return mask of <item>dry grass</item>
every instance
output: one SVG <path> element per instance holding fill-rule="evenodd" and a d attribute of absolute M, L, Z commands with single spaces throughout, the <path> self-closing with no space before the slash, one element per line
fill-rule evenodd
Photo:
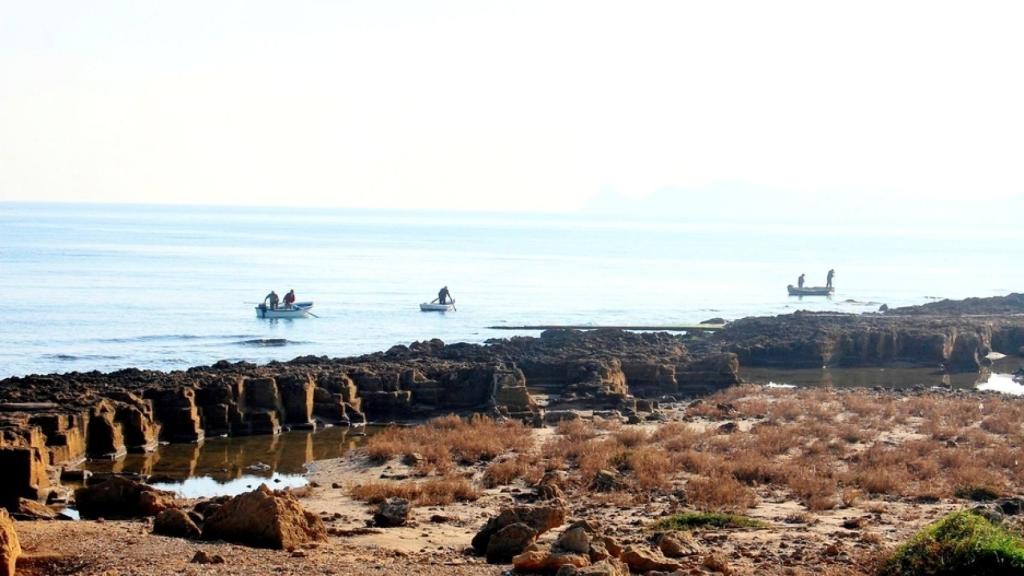
<path fill-rule="evenodd" d="M 371 437 L 366 444 L 366 454 L 374 461 L 383 462 L 395 457 L 416 454 L 421 458 L 418 467 L 421 471 L 445 473 L 451 471 L 455 464 L 466 465 L 484 461 L 489 461 L 506 452 L 527 452 L 533 447 L 533 439 L 529 428 L 517 421 L 498 423 L 487 417 L 476 415 L 468 419 L 462 419 L 456 416 L 447 416 L 430 420 L 426 424 L 410 428 L 392 427 Z"/>
<path fill-rule="evenodd" d="M 622 491 L 639 499 L 683 489 L 690 504 L 705 510 L 740 510 L 756 504 L 759 495 L 783 491 L 812 511 L 854 506 L 869 495 L 911 498 L 956 498 L 958 494 L 1005 494 L 1024 491 L 1024 432 L 1024 402 L 1016 399 L 929 395 L 905 395 L 858 391 L 767 389 L 755 386 L 736 386 L 694 404 L 686 410 L 686 422 L 671 422 L 652 427 L 595 426 L 580 420 L 563 423 L 540 450 L 546 462 L 568 470 L 582 491 L 602 469 L 618 472 Z M 745 422 L 739 429 L 731 425 Z"/>
<path fill-rule="evenodd" d="M 378 503 L 392 497 L 404 498 L 417 505 L 443 505 L 458 501 L 476 501 L 480 496 L 480 491 L 470 482 L 462 477 L 443 477 L 419 481 L 404 481 L 400 482 L 378 481 L 352 486 L 348 491 L 353 498 L 373 503 Z"/>
<path fill-rule="evenodd" d="M 563 487 L 569 495 L 610 502 L 650 502 L 654 496 L 685 496 L 686 505 L 702 510 L 739 512 L 756 505 L 760 498 L 777 498 L 780 492 L 812 511 L 855 506 L 867 498 L 975 498 L 1024 492 L 1024 399 L 926 394 L 908 396 L 867 391 L 767 389 L 755 386 L 735 386 L 690 406 L 679 421 L 643 426 L 625 426 L 613 421 L 564 420 L 541 446 L 534 446 L 530 429 L 516 423 L 497 423 L 481 416 L 467 420 L 449 416 L 412 429 L 392 428 L 370 439 L 366 453 L 377 462 L 412 453 L 422 456 L 417 466 L 422 472 L 442 474 L 437 489 L 427 488 L 427 482 L 375 483 L 354 488 L 353 495 L 366 500 L 401 494 L 419 503 L 474 498 L 477 490 L 471 481 L 450 476 L 458 466 L 476 466 L 473 476 L 486 488 L 538 481 L 546 471 L 559 470 L 569 473 Z M 593 483 L 601 471 L 611 471 L 616 479 L 611 490 Z"/>
<path fill-rule="evenodd" d="M 688 504 L 700 510 L 712 511 L 739 512 L 754 506 L 758 499 L 751 489 L 730 476 L 722 474 L 708 477 L 698 477 L 690 480 L 686 486 L 686 495 Z"/>

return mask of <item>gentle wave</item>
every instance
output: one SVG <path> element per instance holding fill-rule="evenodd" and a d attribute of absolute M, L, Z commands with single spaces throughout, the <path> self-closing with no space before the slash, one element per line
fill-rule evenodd
<path fill-rule="evenodd" d="M 257 338 L 233 342 L 234 345 L 261 347 L 278 347 L 290 345 L 307 344 L 310 342 L 288 340 L 284 338 Z"/>
<path fill-rule="evenodd" d="M 95 360 L 114 360 L 122 358 L 122 356 L 116 355 L 109 355 L 87 354 L 80 355 L 64 354 L 47 354 L 42 356 L 44 358 L 53 360 L 64 361 Z"/>

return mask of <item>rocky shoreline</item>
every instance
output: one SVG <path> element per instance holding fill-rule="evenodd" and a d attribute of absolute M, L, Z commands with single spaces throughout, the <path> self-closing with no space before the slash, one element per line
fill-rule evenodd
<path fill-rule="evenodd" d="M 677 335 L 606 330 L 549 330 L 537 338 L 523 337 L 490 341 L 486 345 L 446 344 L 438 340 L 395 346 L 387 351 L 353 358 L 300 357 L 288 362 L 263 365 L 223 362 L 171 373 L 136 369 L 9 378 L 0 382 L 0 466 L 9 471 L 0 482 L 0 505 L 14 510 L 20 499 L 62 501 L 68 495 L 60 490 L 60 469 L 72 468 L 86 458 L 118 458 L 127 452 L 153 451 L 158 442 L 199 442 L 206 436 L 263 434 L 328 425 L 364 424 L 368 421 L 415 420 L 452 412 L 481 412 L 535 423 L 557 421 L 563 410 L 580 408 L 618 411 L 627 416 L 649 411 L 658 399 L 694 398 L 739 383 L 739 366 L 804 367 L 913 365 L 935 367 L 950 371 L 976 371 L 987 365 L 990 352 L 1019 353 L 1024 345 L 1024 294 L 1002 297 L 939 302 L 870 315 L 806 313 L 738 319 L 714 335 Z"/>
<path fill-rule="evenodd" d="M 577 418 L 582 410 L 594 418 L 633 424 L 666 420 L 658 405 L 680 406 L 679 401 L 707 396 L 741 383 L 740 366 L 795 368 L 839 366 L 926 366 L 950 372 L 978 371 L 990 364 L 992 353 L 1021 354 L 1024 350 L 1024 296 L 1013 294 L 1005 297 L 943 302 L 860 315 L 805 313 L 736 320 L 715 334 L 634 333 L 615 330 L 548 330 L 539 336 L 493 340 L 484 345 L 450 344 L 436 340 L 396 346 L 385 352 L 350 358 L 305 357 L 263 365 L 223 362 L 170 373 L 136 369 L 9 378 L 0 382 L 0 504 L 21 519 L 53 516 L 41 502 L 59 505 L 73 501 L 61 479 L 82 480 L 76 468 L 85 459 L 118 459 L 128 452 L 152 452 L 160 442 L 202 442 L 207 436 L 277 434 L 286 429 L 312 429 L 327 425 L 362 425 L 368 422 L 417 421 L 452 413 L 489 415 L 499 421 L 519 421 L 533 428 Z"/>

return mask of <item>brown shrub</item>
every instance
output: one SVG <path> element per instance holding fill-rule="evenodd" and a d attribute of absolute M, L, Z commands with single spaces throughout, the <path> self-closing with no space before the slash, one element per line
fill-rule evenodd
<path fill-rule="evenodd" d="M 694 474 L 703 474 L 717 468 L 718 457 L 704 452 L 688 449 L 681 452 L 671 452 L 669 456 L 671 463 L 673 469 L 685 471 Z"/>
<path fill-rule="evenodd" d="M 836 496 L 837 486 L 836 480 L 824 472 L 808 466 L 802 463 L 794 463 L 786 468 L 786 484 L 793 493 L 809 510 L 816 511 L 834 509 L 840 502 Z"/>
<path fill-rule="evenodd" d="M 531 430 L 518 421 L 498 423 L 484 416 L 475 415 L 467 420 L 454 416 L 446 416 L 433 419 L 422 425 L 408 428 L 391 427 L 369 438 L 365 449 L 367 456 L 376 461 L 384 461 L 397 456 L 417 453 L 423 457 L 419 466 L 422 470 L 446 472 L 452 468 L 453 462 L 469 464 L 481 461 L 488 461 L 508 451 L 526 451 L 533 445 Z"/>
<path fill-rule="evenodd" d="M 696 445 L 700 440 L 702 436 L 701 431 L 690 425 L 682 422 L 668 422 L 658 427 L 651 436 L 651 441 L 661 445 L 667 450 L 674 452 L 682 451 L 690 448 Z"/>
<path fill-rule="evenodd" d="M 1009 435 L 1014 432 L 1019 430 L 1021 425 L 1019 420 L 1015 421 L 1011 421 L 1009 415 L 1005 413 L 999 413 L 984 417 L 979 426 L 984 430 L 993 434 L 1004 435 Z"/>
<path fill-rule="evenodd" d="M 666 452 L 656 446 L 642 446 L 629 453 L 627 457 L 627 467 L 632 473 L 632 481 L 635 486 L 643 490 L 654 490 L 667 488 L 669 475 L 672 469 L 671 461 Z"/>
<path fill-rule="evenodd" d="M 779 467 L 759 452 L 749 449 L 734 453 L 724 465 L 736 480 L 748 485 L 769 484 L 775 481 L 780 475 Z"/>
<path fill-rule="evenodd" d="M 592 439 L 585 442 L 579 447 L 578 464 L 580 474 L 584 483 L 589 484 L 599 471 L 607 469 L 617 469 L 625 460 L 628 453 L 619 444 L 614 438 L 603 438 L 601 439 Z"/>
<path fill-rule="evenodd" d="M 480 491 L 471 483 L 463 477 L 443 477 L 420 481 L 405 481 L 401 482 L 379 481 L 370 482 L 351 487 L 349 493 L 353 498 L 373 503 L 378 503 L 392 497 L 399 497 L 404 498 L 418 505 L 443 505 L 458 501 L 474 501 L 480 497 Z"/>
<path fill-rule="evenodd" d="M 802 435 L 800 426 L 757 426 L 752 430 L 753 436 L 750 441 L 752 447 L 765 456 L 774 456 L 787 453 L 792 448 L 800 444 Z"/>
<path fill-rule="evenodd" d="M 575 420 L 562 420 L 556 427 L 556 433 L 573 442 L 581 442 L 597 436 L 597 433 L 594 429 L 592 423 L 581 419 Z"/>
<path fill-rule="evenodd" d="M 699 509 L 707 511 L 718 511 L 739 512 L 755 506 L 758 498 L 751 490 L 731 476 L 720 474 L 708 477 L 700 477 L 689 480 L 686 486 L 685 493 L 689 504 Z"/>
<path fill-rule="evenodd" d="M 527 458 L 519 455 L 518 457 L 495 461 L 490 463 L 485 470 L 482 481 L 485 487 L 492 488 L 509 484 L 526 474 L 531 465 L 531 461 Z"/>
<path fill-rule="evenodd" d="M 783 398 L 775 401 L 768 409 L 768 416 L 770 420 L 793 422 L 799 419 L 806 412 L 806 404 L 797 399 L 793 398 Z"/>
<path fill-rule="evenodd" d="M 633 448 L 646 443 L 649 439 L 649 435 L 644 429 L 632 427 L 619 430 L 612 435 L 621 445 L 627 448 Z"/>

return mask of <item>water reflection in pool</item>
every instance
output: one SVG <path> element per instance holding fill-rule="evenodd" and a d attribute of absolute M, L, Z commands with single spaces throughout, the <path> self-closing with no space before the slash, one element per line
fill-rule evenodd
<path fill-rule="evenodd" d="M 296 487 L 307 484 L 304 475 L 306 465 L 314 461 L 339 457 L 364 441 L 363 429 L 332 427 L 315 432 L 307 431 L 286 432 L 276 436 L 271 435 L 210 438 L 199 444 L 167 444 L 148 454 L 132 454 L 115 461 L 89 461 L 83 467 L 95 473 L 106 472 L 136 474 L 148 477 L 151 484 L 189 498 L 237 494 L 254 489 L 261 483 L 266 483 L 273 488 Z M 375 430 L 371 427 L 364 431 L 371 435 Z"/>
<path fill-rule="evenodd" d="M 985 369 L 976 373 L 947 374 L 939 370 L 924 368 L 846 368 L 798 369 L 742 368 L 740 375 L 745 381 L 776 387 L 811 387 L 866 388 L 880 387 L 889 389 L 912 388 L 921 386 L 946 388 L 987 390 L 1016 395 L 1024 395 L 1024 385 L 1013 377 L 1012 372 L 1019 368 L 1017 363 L 1001 362 L 993 365 L 991 370 Z"/>

